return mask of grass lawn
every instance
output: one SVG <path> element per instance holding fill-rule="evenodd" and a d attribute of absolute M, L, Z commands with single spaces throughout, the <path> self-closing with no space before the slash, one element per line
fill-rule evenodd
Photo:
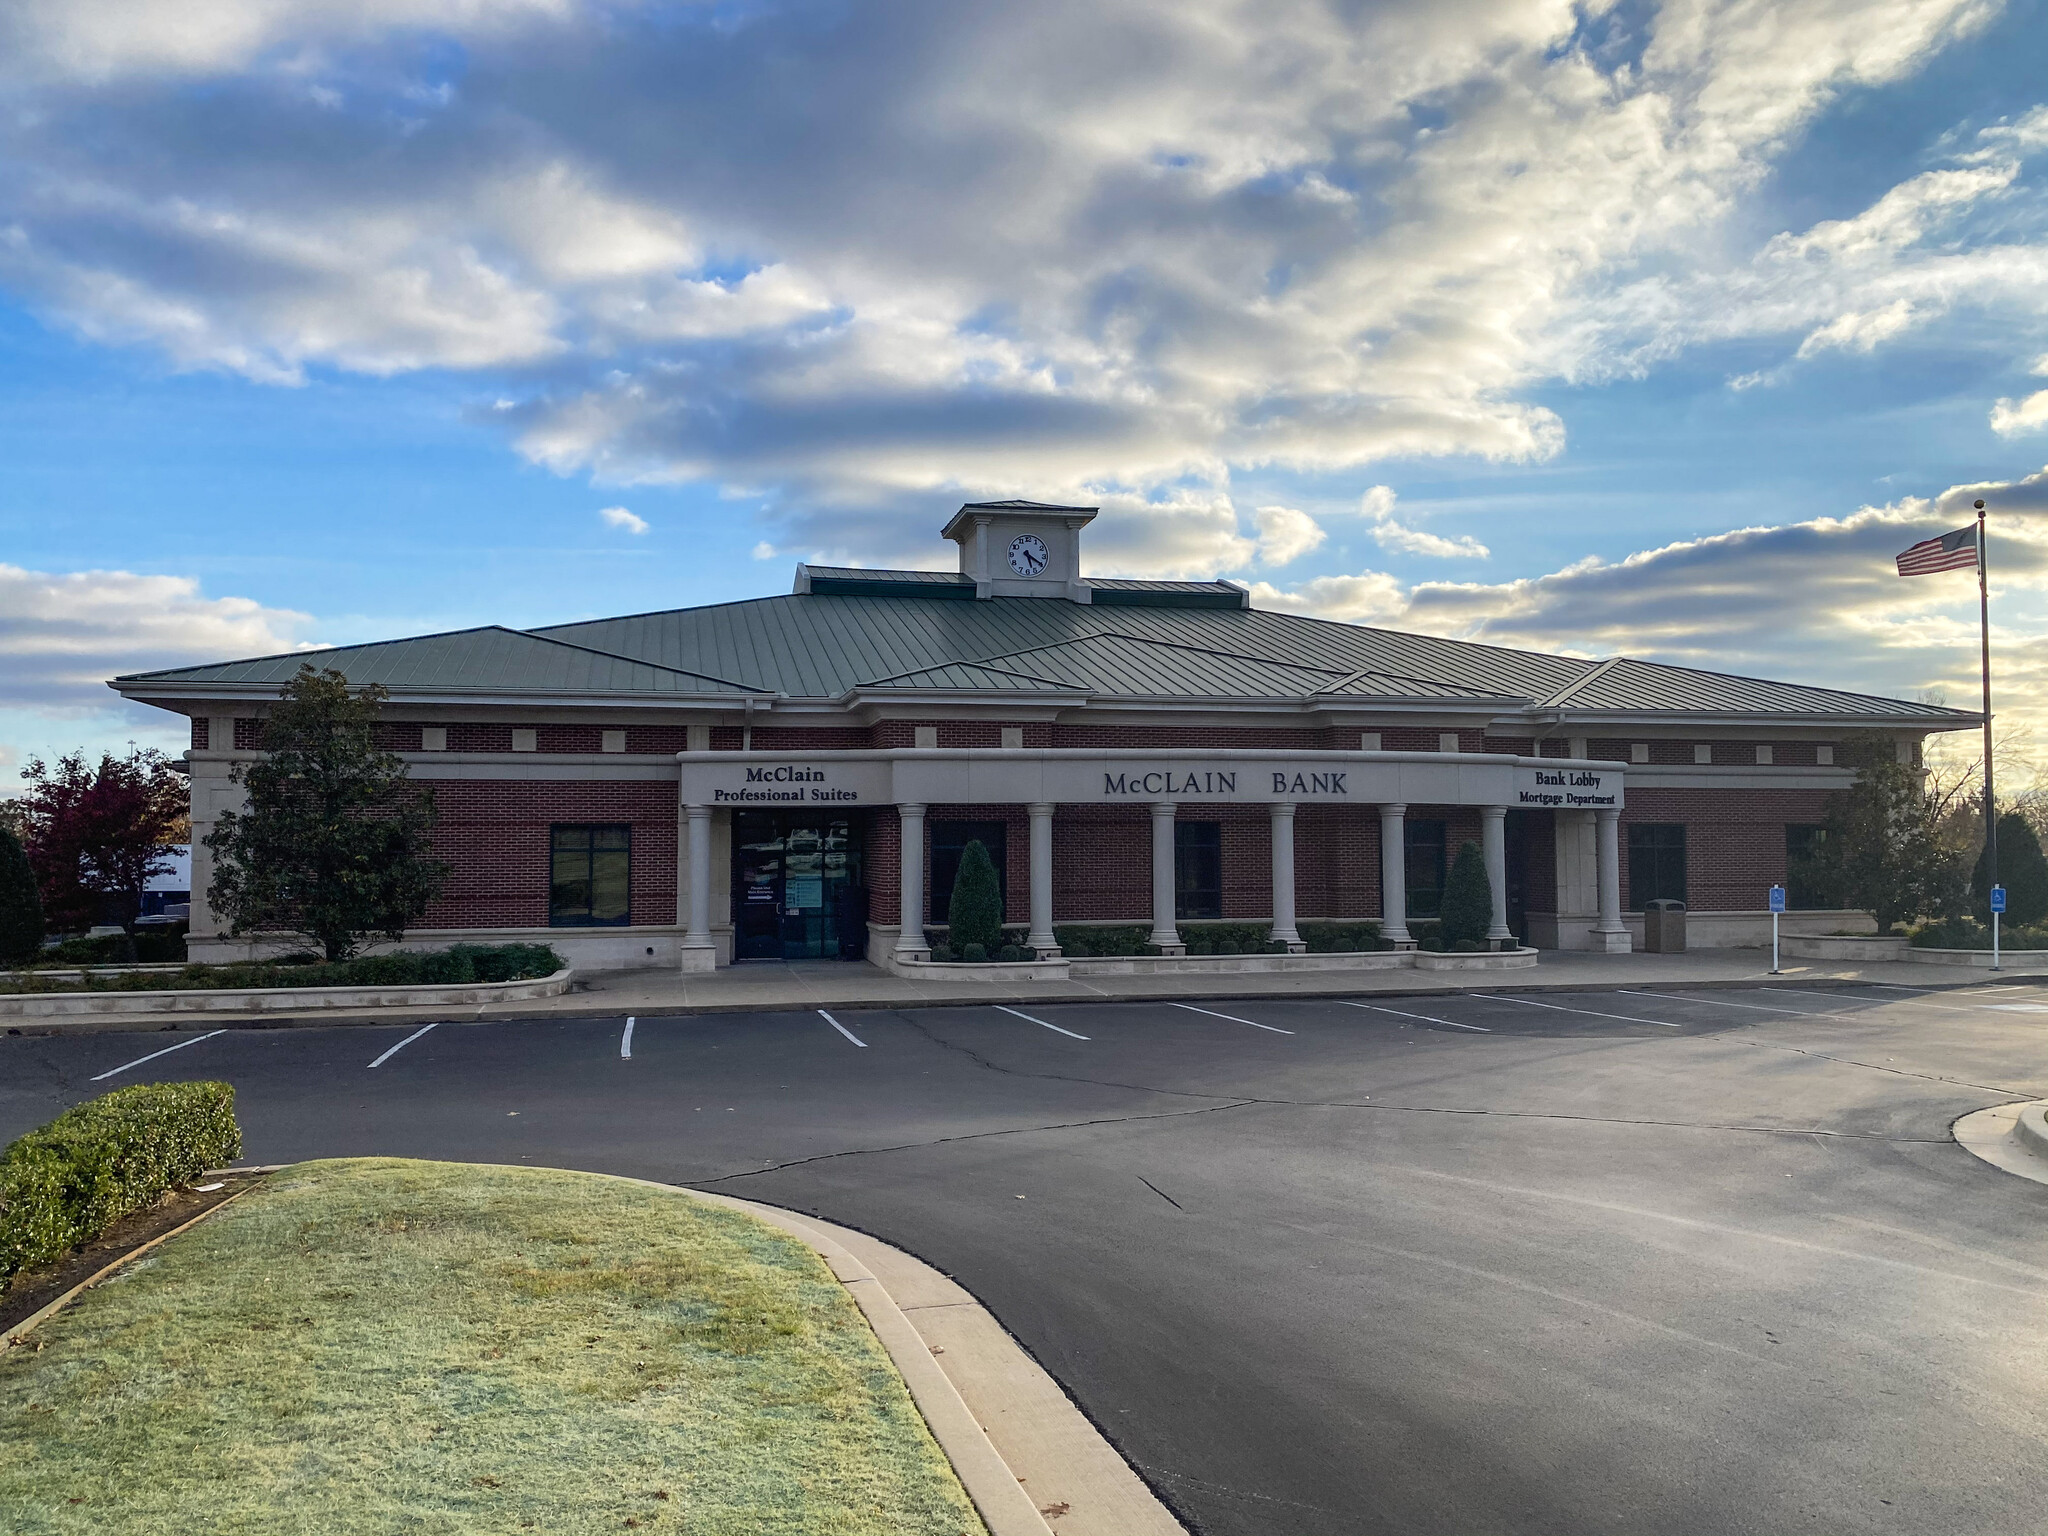
<path fill-rule="evenodd" d="M 751 1218 L 643 1187 L 583 1174 L 362 1158 L 290 1167 L 73 1304 L 0 1360 L 0 1529 L 10 1533 L 421 1533 L 582 1533 L 625 1529 L 698 1533 L 982 1533 L 982 1526 L 866 1321 L 812 1250 Z"/>

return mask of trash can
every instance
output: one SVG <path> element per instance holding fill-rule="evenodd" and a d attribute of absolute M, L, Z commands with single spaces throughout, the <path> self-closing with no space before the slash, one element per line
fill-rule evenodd
<path fill-rule="evenodd" d="M 1672 899 L 1655 899 L 1646 903 L 1644 910 L 1644 948 L 1646 952 L 1671 954 L 1686 952 L 1686 904 Z"/>

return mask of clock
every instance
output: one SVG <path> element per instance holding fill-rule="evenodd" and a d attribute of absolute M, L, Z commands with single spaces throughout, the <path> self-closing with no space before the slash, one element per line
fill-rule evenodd
<path fill-rule="evenodd" d="M 1022 534 L 1013 539 L 1008 548 L 1007 558 L 1010 569 L 1019 576 L 1030 577 L 1038 575 L 1046 569 L 1049 563 L 1049 552 L 1041 539 L 1032 534 Z"/>

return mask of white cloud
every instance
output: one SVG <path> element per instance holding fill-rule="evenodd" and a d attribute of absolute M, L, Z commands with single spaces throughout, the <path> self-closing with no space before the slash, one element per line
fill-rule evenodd
<path fill-rule="evenodd" d="M 751 557 L 756 560 L 769 560 L 775 558 L 778 552 L 773 544 L 765 540 L 757 543 L 751 551 Z"/>
<path fill-rule="evenodd" d="M 601 509 L 598 515 L 610 526 L 637 536 L 646 534 L 650 527 L 649 523 L 623 506 L 614 506 Z"/>
<path fill-rule="evenodd" d="M 1549 574 L 1494 583 L 1422 582 L 1407 586 L 1382 571 L 1319 577 L 1285 589 L 1261 582 L 1252 587 L 1255 605 L 1531 649 L 1591 656 L 1625 654 L 1705 669 L 1785 678 L 1910 699 L 1937 688 L 1966 708 L 1977 689 L 1976 587 L 1968 572 L 1900 579 L 1892 558 L 1910 544 L 1968 522 L 1977 497 L 1991 505 L 1995 686 L 2000 718 L 2027 738 L 2048 724 L 2048 468 L 2021 481 L 1953 486 L 1934 499 L 1911 498 L 1839 517 L 1747 529 L 1665 545 L 1612 560 L 1589 557 Z"/>
<path fill-rule="evenodd" d="M 1994 432 L 2002 436 L 2012 436 L 2048 428 L 2048 389 L 2032 394 L 2017 402 L 2009 398 L 2002 398 L 1997 401 L 1990 415 L 1990 424 Z"/>
<path fill-rule="evenodd" d="M 1325 531 L 1308 513 L 1278 505 L 1258 507 L 1253 517 L 1257 531 L 1257 560 L 1260 565 L 1268 567 L 1284 566 L 1319 547 L 1325 540 Z"/>
<path fill-rule="evenodd" d="M 922 536 L 930 500 L 955 488 L 1121 498 L 1163 542 L 1118 556 L 1135 569 L 1238 569 L 1259 556 L 1221 492 L 1241 467 L 1330 473 L 1390 457 L 1451 454 L 1533 461 L 1560 451 L 1564 423 L 1525 394 L 1544 379 L 1597 377 L 1720 335 L 1779 336 L 1807 351 L 1878 346 L 1970 301 L 2034 319 L 2048 307 L 2048 263 L 2021 242 L 1947 243 L 1955 223 L 1999 202 L 2040 132 L 2033 115 L 1986 131 L 1954 165 L 1908 179 L 1861 214 L 1781 237 L 1752 258 L 1730 244 L 1728 217 L 1839 92 L 1900 79 L 1992 13 L 1987 0 L 1783 0 L 1768 7 L 1676 0 L 1652 12 L 1545 0 L 1394 0 L 1361 9 L 1312 0 L 1053 0 L 1027 8 L 981 0 L 842 10 L 807 3 L 645 19 L 633 0 L 23 0 L 0 26 L 0 283 L 91 337 L 155 345 L 176 363 L 290 383 L 314 368 L 479 370 L 521 452 L 561 472 L 759 487 L 782 509 L 776 543 L 883 554 Z M 1388 548 L 1476 558 L 1479 544 L 1388 523 Z"/>
<path fill-rule="evenodd" d="M 1395 518 L 1396 494 L 1386 485 L 1374 485 L 1361 496 L 1360 510 L 1372 523 L 1372 536 L 1381 547 L 1395 552 L 1442 558 L 1490 558 L 1490 549 L 1470 535 L 1446 537 L 1406 526 Z"/>

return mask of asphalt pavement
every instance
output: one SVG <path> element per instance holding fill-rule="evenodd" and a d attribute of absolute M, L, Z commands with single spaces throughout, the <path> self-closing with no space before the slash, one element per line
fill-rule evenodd
<path fill-rule="evenodd" d="M 235 1083 L 250 1162 L 371 1153 L 586 1168 L 739 1193 L 871 1232 L 956 1276 L 1014 1332 L 1196 1531 L 1297 1536 L 1331 1533 L 2038 1533 L 2048 1501 L 2048 1188 L 2001 1173 L 1955 1145 L 1947 1128 L 1961 1113 L 2048 1091 L 2048 989 L 1861 987 L 1074 1004 L 707 1015 L 419 1026 L 0 1036 L 0 1140 L 124 1082 L 217 1076 Z"/>

